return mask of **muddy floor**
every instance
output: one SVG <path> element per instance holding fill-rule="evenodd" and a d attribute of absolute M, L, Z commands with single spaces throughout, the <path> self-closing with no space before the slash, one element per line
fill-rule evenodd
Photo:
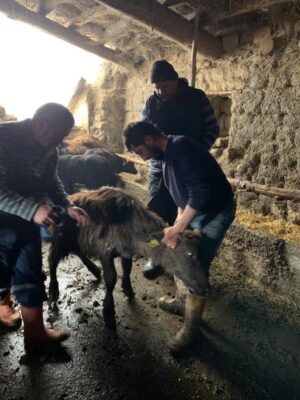
<path fill-rule="evenodd" d="M 180 359 L 173 359 L 168 352 L 168 343 L 182 324 L 182 318 L 166 314 L 156 306 L 156 301 L 162 294 L 175 294 L 171 277 L 163 276 L 154 281 L 145 280 L 141 272 L 143 260 L 136 260 L 132 276 L 136 297 L 130 304 L 122 293 L 119 280 L 115 292 L 115 300 L 118 324 L 115 332 L 105 327 L 102 317 L 103 282 L 98 283 L 76 257 L 71 257 L 60 266 L 59 275 L 61 293 L 58 312 L 49 312 L 45 304 L 45 315 L 49 326 L 67 328 L 72 334 L 61 350 L 51 356 L 42 356 L 29 361 L 24 357 L 22 331 L 6 333 L 2 331 L 0 338 L 0 399 L 7 400 L 63 399 L 86 400 L 101 399 L 114 400 L 173 399 L 184 400 L 199 399 L 203 400 L 216 399 L 271 399 L 300 400 L 300 327 L 290 323 L 281 315 L 272 315 L 270 319 L 261 304 L 249 306 L 224 288 L 215 287 L 204 317 L 202 330 L 199 334 L 199 343 L 192 354 Z"/>

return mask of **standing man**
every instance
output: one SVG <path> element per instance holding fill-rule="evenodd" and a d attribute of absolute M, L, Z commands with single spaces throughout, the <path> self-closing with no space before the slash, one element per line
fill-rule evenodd
<path fill-rule="evenodd" d="M 201 261 L 202 266 L 208 273 L 210 264 L 235 216 L 235 204 L 231 187 L 219 165 L 208 150 L 191 139 L 183 136 L 166 136 L 161 133 L 152 125 L 146 122 L 137 122 L 129 125 L 124 132 L 126 146 L 129 150 L 134 152 L 144 160 L 153 159 L 161 161 L 163 178 L 165 185 L 177 207 L 177 217 L 174 225 L 164 229 L 163 243 L 170 248 L 176 247 L 179 234 L 189 227 L 201 233 L 201 248 L 198 255 Z M 179 332 L 171 348 L 173 352 L 177 353 L 191 346 L 199 335 L 199 327 L 206 299 L 201 295 L 190 291 L 186 296 L 185 305 L 185 317 L 184 326 Z"/>
<path fill-rule="evenodd" d="M 167 135 L 182 135 L 190 138 L 194 140 L 205 148 L 210 149 L 219 134 L 219 127 L 212 108 L 206 94 L 201 90 L 188 86 L 188 81 L 184 78 L 179 78 L 177 73 L 172 65 L 165 60 L 158 60 L 153 64 L 151 72 L 151 82 L 154 86 L 154 94 L 148 98 L 142 110 L 141 119 L 149 122 L 155 125 L 159 131 Z M 158 214 L 170 225 L 174 223 L 176 216 L 176 207 L 169 193 L 166 189 L 162 179 L 161 162 L 152 159 L 150 163 L 149 178 L 149 200 L 148 207 Z M 153 279 L 159 274 L 160 269 L 154 265 L 150 258 L 144 268 L 144 276 L 149 279 Z"/>
<path fill-rule="evenodd" d="M 0 124 L 0 321 L 5 327 L 16 328 L 20 326 L 20 316 L 14 307 L 11 295 L 11 290 L 21 306 L 21 313 L 24 325 L 24 338 L 26 350 L 42 346 L 46 348 L 50 343 L 64 341 L 68 336 L 65 331 L 50 329 L 44 326 L 42 304 L 46 297 L 42 267 L 42 260 L 40 232 L 39 225 L 48 226 L 56 221 L 57 215 L 50 206 L 46 204 L 47 197 L 51 199 L 54 203 L 65 207 L 68 215 L 75 220 L 79 226 L 85 226 L 88 222 L 88 216 L 85 211 L 77 207 L 68 200 L 61 182 L 56 174 L 57 154 L 56 147 L 70 131 L 74 125 L 74 118 L 67 108 L 59 104 L 53 103 L 48 103 L 38 109 L 32 118 L 19 122 L 6 123 Z"/>

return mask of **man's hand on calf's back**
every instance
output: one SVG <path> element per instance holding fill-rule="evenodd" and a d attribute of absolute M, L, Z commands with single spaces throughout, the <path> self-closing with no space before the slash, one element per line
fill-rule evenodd
<path fill-rule="evenodd" d="M 81 208 L 77 207 L 72 205 L 67 208 L 67 212 L 69 216 L 77 222 L 77 226 L 82 227 L 89 225 L 90 221 L 89 216 L 86 212 L 86 211 Z"/>

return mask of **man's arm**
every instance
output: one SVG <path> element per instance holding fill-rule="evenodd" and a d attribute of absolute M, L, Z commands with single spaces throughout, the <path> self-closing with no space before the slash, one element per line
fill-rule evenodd
<path fill-rule="evenodd" d="M 184 210 L 180 216 L 178 216 L 178 217 L 174 225 L 175 226 L 169 227 L 164 229 L 164 236 L 162 240 L 162 243 L 171 248 L 175 248 L 177 244 L 178 235 L 186 229 L 194 218 L 195 218 L 198 213 L 198 211 L 194 209 L 189 206 L 186 206 Z"/>
<path fill-rule="evenodd" d="M 51 200 L 56 204 L 60 205 L 66 209 L 69 216 L 77 222 L 77 226 L 81 226 L 83 227 L 89 224 L 89 217 L 85 210 L 75 206 L 68 198 L 61 181 L 57 173 L 57 160 L 58 158 L 57 151 L 55 151 L 52 156 L 49 160 L 49 165 L 46 171 L 45 177 L 47 184 L 47 188 L 48 194 Z"/>
<path fill-rule="evenodd" d="M 56 149 L 49 157 L 48 163 L 44 174 L 43 179 L 46 183 L 46 188 L 48 195 L 53 202 L 54 203 L 66 208 L 74 204 L 68 199 L 67 194 L 64 189 L 64 187 L 57 173 L 57 163 L 58 157 Z"/>
<path fill-rule="evenodd" d="M 187 203 L 181 215 L 178 215 L 175 225 L 164 229 L 164 239 L 161 241 L 171 248 L 175 248 L 177 244 L 178 235 L 186 229 L 202 208 L 205 203 L 209 201 L 210 197 L 210 192 L 206 183 L 204 174 L 200 169 L 195 167 L 199 161 L 199 155 L 194 152 L 190 144 L 182 143 L 181 147 L 180 156 L 178 159 L 178 166 L 175 172 L 178 175 L 187 192 L 188 196 Z"/>
<path fill-rule="evenodd" d="M 11 155 L 11 150 L 5 135 L 2 135 L 0 139 L 0 206 L 0 211 L 18 216 L 28 221 L 31 221 L 36 211 L 40 204 L 34 201 L 35 200 L 30 200 L 20 195 L 16 192 L 8 188 L 6 183 L 9 166 Z"/>

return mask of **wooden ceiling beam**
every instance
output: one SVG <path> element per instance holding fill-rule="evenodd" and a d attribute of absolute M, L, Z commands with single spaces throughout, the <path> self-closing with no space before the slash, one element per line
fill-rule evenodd
<path fill-rule="evenodd" d="M 167 0 L 162 4 L 167 7 L 171 7 L 171 6 L 179 4 L 184 2 L 186 0 Z"/>
<path fill-rule="evenodd" d="M 10 18 L 27 23 L 40 29 L 50 34 L 71 44 L 81 48 L 102 58 L 125 67 L 128 63 L 127 59 L 121 52 L 108 48 L 93 41 L 73 30 L 68 29 L 57 23 L 45 17 L 22 6 L 15 1 L 11 0 L 0 0 L 0 11 L 4 13 Z"/>
<path fill-rule="evenodd" d="M 230 10 L 216 10 L 209 13 L 202 18 L 200 25 L 203 26 L 210 26 L 218 23 L 219 22 L 233 17 L 242 15 L 247 13 L 266 8 L 270 7 L 274 5 L 286 3 L 292 0 L 253 0 L 250 2 L 244 3 L 242 6 L 238 5 L 237 6 L 233 5 Z"/>
<path fill-rule="evenodd" d="M 165 37 L 174 41 L 185 48 L 192 46 L 193 36 L 193 24 L 178 14 L 159 3 L 147 0 L 97 0 L 97 2 L 101 3 L 130 17 L 133 18 L 147 27 L 155 30 Z M 198 53 L 208 56 L 215 57 L 219 57 L 223 52 L 222 44 L 220 40 L 203 29 L 199 29 L 198 36 L 199 36 Z"/>

